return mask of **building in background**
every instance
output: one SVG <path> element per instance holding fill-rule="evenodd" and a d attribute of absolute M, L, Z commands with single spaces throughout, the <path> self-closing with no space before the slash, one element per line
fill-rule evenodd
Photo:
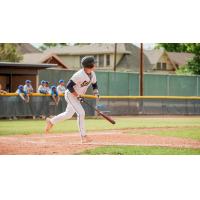
<path fill-rule="evenodd" d="M 194 54 L 188 53 L 169 52 L 168 52 L 164 50 L 148 50 L 144 51 L 144 53 L 147 57 L 150 63 L 150 66 L 146 66 L 149 70 L 149 71 L 153 73 L 166 74 L 174 74 L 176 70 L 180 68 L 182 66 L 186 65 L 188 60 L 192 58 L 193 58 Z"/>
<path fill-rule="evenodd" d="M 63 62 L 63 63 L 69 67 L 69 69 L 80 69 L 81 67 L 81 59 L 85 56 L 89 55 L 93 55 L 97 61 L 97 70 L 113 70 L 114 62 L 114 44 L 104 43 L 91 43 L 93 44 L 83 45 L 68 46 L 62 47 L 57 47 L 48 49 L 43 53 L 48 54 L 56 54 Z M 126 49 L 125 45 L 121 43 L 117 45 L 117 52 L 116 59 L 117 63 L 119 63 L 123 56 L 131 53 Z"/>
<path fill-rule="evenodd" d="M 31 80 L 34 91 L 35 92 L 39 84 L 39 78 L 38 74 L 39 70 L 40 70 L 53 67 L 55 68 L 58 65 L 54 64 L 26 64 L 20 63 L 4 62 L 0 62 L 0 82 L 2 85 L 2 87 L 3 89 L 8 91 L 9 92 L 15 92 L 17 89 L 18 85 L 24 85 L 26 79 L 27 80 Z"/>
<path fill-rule="evenodd" d="M 41 53 L 27 53 L 23 55 L 23 59 L 22 59 L 21 63 L 30 64 L 56 64 L 56 68 L 54 69 L 62 69 L 66 70 L 68 69 L 67 65 L 65 65 L 63 61 L 56 55 L 55 54 Z"/>
<path fill-rule="evenodd" d="M 92 44 L 87 44 L 71 46 L 56 47 L 50 48 L 42 52 L 38 50 L 30 44 L 21 44 L 21 49 L 22 47 L 24 53 L 22 63 L 32 63 L 39 64 L 46 63 L 57 64 L 57 69 L 66 69 L 77 70 L 81 68 L 81 59 L 85 56 L 92 55 L 96 58 L 97 62 L 97 71 L 113 71 L 114 67 L 114 51 L 115 53 L 114 43 L 90 43 Z M 189 53 L 181 53 L 169 52 L 162 50 L 144 50 L 144 72 L 164 74 L 174 74 L 176 70 L 187 63 L 187 61 L 193 57 L 193 54 Z M 140 62 L 140 48 L 132 43 L 117 43 L 116 62 L 116 71 L 125 72 L 139 72 Z M 25 51 L 29 51 L 29 53 L 25 53 Z"/>

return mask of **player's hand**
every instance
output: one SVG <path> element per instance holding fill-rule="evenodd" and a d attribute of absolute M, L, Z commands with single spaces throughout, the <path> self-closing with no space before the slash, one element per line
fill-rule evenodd
<path fill-rule="evenodd" d="M 93 92 L 93 94 L 98 100 L 100 97 L 99 92 L 96 88 Z"/>
<path fill-rule="evenodd" d="M 77 97 L 77 98 L 80 102 L 84 102 L 84 98 L 80 96 Z"/>

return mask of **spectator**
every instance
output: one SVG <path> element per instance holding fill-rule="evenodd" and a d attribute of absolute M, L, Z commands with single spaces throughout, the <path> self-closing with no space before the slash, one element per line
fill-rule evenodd
<path fill-rule="evenodd" d="M 23 85 L 19 85 L 17 90 L 16 93 L 20 96 L 23 101 L 25 101 L 25 103 L 28 103 L 29 101 L 29 97 L 26 91 L 24 91 L 24 86 Z"/>
<path fill-rule="evenodd" d="M 46 81 L 42 80 L 41 83 L 41 84 L 38 88 L 37 92 L 43 94 L 48 94 L 48 92 L 46 88 Z"/>
<path fill-rule="evenodd" d="M 2 89 L 2 84 L 0 84 L 0 94 L 6 94 L 7 92 L 6 91 Z"/>
<path fill-rule="evenodd" d="M 58 92 L 56 88 L 56 86 L 51 86 L 50 94 L 54 101 L 57 106 L 60 100 L 60 96 L 59 98 Z"/>
<path fill-rule="evenodd" d="M 59 85 L 57 87 L 58 94 L 64 94 L 66 90 L 65 86 L 63 85 L 65 85 L 64 80 L 59 80 Z"/>
<path fill-rule="evenodd" d="M 51 93 L 50 92 L 49 82 L 47 81 L 45 81 L 45 86 L 47 93 Z"/>
<path fill-rule="evenodd" d="M 31 81 L 30 80 L 26 80 L 25 83 L 24 87 L 23 88 L 26 93 L 29 94 L 33 93 L 33 88 L 31 84 Z"/>

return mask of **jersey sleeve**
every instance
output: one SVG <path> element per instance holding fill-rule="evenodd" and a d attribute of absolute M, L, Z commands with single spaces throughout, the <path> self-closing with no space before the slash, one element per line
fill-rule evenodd
<path fill-rule="evenodd" d="M 97 74 L 93 73 L 92 84 L 95 84 L 97 82 L 96 75 Z"/>
<path fill-rule="evenodd" d="M 75 84 L 79 83 L 80 79 L 79 75 L 76 73 L 71 77 L 70 81 L 71 79 Z"/>

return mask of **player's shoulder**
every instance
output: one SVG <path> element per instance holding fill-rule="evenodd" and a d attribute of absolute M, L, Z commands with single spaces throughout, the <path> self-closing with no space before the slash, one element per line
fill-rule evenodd
<path fill-rule="evenodd" d="M 91 72 L 93 76 L 96 76 L 96 73 L 93 71 Z"/>
<path fill-rule="evenodd" d="M 73 76 L 76 77 L 80 77 L 84 75 L 83 71 L 84 73 L 83 69 L 78 70 L 77 72 L 75 72 Z"/>

